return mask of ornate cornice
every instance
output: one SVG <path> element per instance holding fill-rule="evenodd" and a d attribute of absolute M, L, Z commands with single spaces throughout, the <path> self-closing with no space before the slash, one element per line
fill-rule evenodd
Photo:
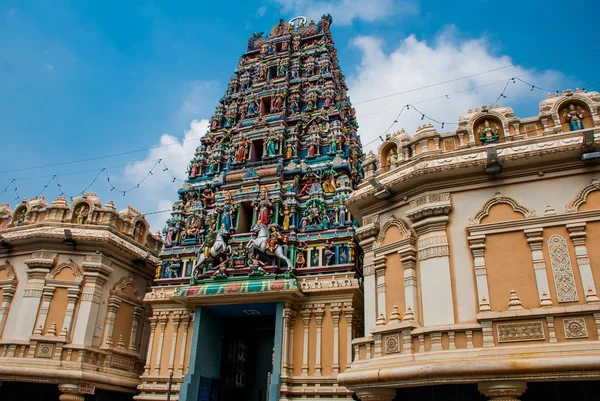
<path fill-rule="evenodd" d="M 428 194 L 410 201 L 409 208 L 406 212 L 406 216 L 412 221 L 415 222 L 428 217 L 444 215 L 448 215 L 452 209 L 450 193 L 438 193 L 436 194 Z"/>
<path fill-rule="evenodd" d="M 526 218 L 531 218 L 536 216 L 535 211 L 527 209 L 519 204 L 518 202 L 511 198 L 504 196 L 497 192 L 494 197 L 486 202 L 483 207 L 470 221 L 470 225 L 477 225 L 481 223 L 481 220 L 489 215 L 489 212 L 492 207 L 498 204 L 507 204 L 511 206 L 514 211 L 522 214 Z"/>

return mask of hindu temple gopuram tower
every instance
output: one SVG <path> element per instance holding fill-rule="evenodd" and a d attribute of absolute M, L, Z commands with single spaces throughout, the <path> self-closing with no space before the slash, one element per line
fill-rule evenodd
<path fill-rule="evenodd" d="M 282 20 L 267 34 L 253 33 L 212 118 L 208 133 L 201 139 L 164 231 L 165 243 L 155 285 L 145 299 L 152 307 L 150 345 L 138 400 L 159 400 L 168 398 L 183 400 L 262 400 L 331 398 L 351 399 L 352 393 L 337 384 L 337 376 L 351 364 L 352 341 L 362 326 L 361 253 L 354 240 L 356 220 L 350 215 L 345 202 L 363 175 L 361 164 L 362 153 L 356 122 L 330 32 L 332 18 L 326 14 L 316 23 L 300 16 L 289 23 Z"/>

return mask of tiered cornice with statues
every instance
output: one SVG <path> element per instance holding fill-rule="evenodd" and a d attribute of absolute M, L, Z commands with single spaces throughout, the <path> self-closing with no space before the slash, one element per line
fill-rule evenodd
<path fill-rule="evenodd" d="M 354 239 L 357 223 L 345 204 L 363 176 L 361 143 L 356 131 L 358 127 L 339 65 L 330 30 L 332 19 L 327 13 L 316 23 L 300 17 L 290 23 L 280 20 L 267 35 L 261 32 L 252 35 L 210 122 L 210 129 L 201 140 L 188 169 L 188 179 L 178 192 L 179 197 L 163 232 L 162 266 L 156 273 L 156 285 L 145 298 L 155 310 L 154 345 L 150 352 L 139 399 L 166 399 L 168 375 L 173 371 L 172 392 L 181 399 L 197 399 L 197 370 L 193 356 L 183 356 L 195 348 L 194 341 L 205 341 L 193 332 L 188 320 L 184 330 L 177 314 L 193 316 L 199 305 L 263 302 L 284 303 L 283 354 L 279 371 L 274 364 L 271 397 L 300 398 L 310 394 L 350 398 L 351 393 L 337 386 L 336 375 L 346 367 L 350 343 L 358 317 L 353 320 L 360 304 L 361 253 Z M 336 340 L 330 347 L 321 347 L 321 336 L 308 331 L 315 320 L 332 331 L 322 335 Z M 294 350 L 303 344 L 297 339 L 304 333 L 303 358 L 293 358 Z M 165 338 L 173 337 L 173 349 L 162 346 Z M 335 360 L 321 367 L 321 353 L 326 361 Z M 340 316 L 344 317 L 343 326 L 348 335 L 339 326 Z M 312 295 L 320 297 L 317 304 L 312 301 Z M 296 342 L 290 342 L 295 328 Z"/>
<path fill-rule="evenodd" d="M 402 131 L 388 136 L 376 153 L 369 153 L 364 162 L 366 178 L 349 199 L 350 210 L 362 223 L 356 234 L 364 251 L 365 337 L 355 339 L 352 367 L 339 376 L 340 384 L 356 391 L 360 399 L 402 399 L 410 392 L 414 398 L 421 390 L 433 393 L 439 385 L 455 385 L 466 399 L 479 399 L 478 390 L 490 399 L 517 400 L 525 391 L 530 399 L 552 399 L 543 381 L 552 381 L 554 391 L 588 391 L 600 377 L 600 304 L 597 291 L 600 280 L 600 254 L 594 245 L 600 240 L 600 154 L 596 149 L 600 134 L 600 93 L 567 90 L 542 100 L 538 116 L 518 119 L 510 107 L 486 106 L 459 117 L 456 131 L 440 133 L 431 125 L 422 126 L 412 135 Z"/>
<path fill-rule="evenodd" d="M 49 204 L 43 196 L 24 200 L 13 208 L 8 203 L 0 206 L 0 379 L 3 383 L 0 393 L 47 396 L 53 393 L 62 400 L 82 401 L 91 388 L 97 395 L 116 396 L 115 391 L 132 395 L 136 392 L 144 364 L 150 325 L 148 318 L 152 313 L 143 302 L 143 295 L 149 287 L 159 262 L 158 255 L 162 245 L 161 235 L 150 233 L 149 224 L 141 213 L 130 207 L 118 212 L 112 201 L 103 205 L 95 194 L 89 193 L 68 201 L 62 196 Z M 54 387 L 35 387 L 55 383 Z"/>

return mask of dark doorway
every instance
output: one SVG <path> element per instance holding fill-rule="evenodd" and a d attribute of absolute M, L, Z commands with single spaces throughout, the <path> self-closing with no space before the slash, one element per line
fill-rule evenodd
<path fill-rule="evenodd" d="M 225 325 L 220 372 L 219 401 L 267 401 L 270 375 L 272 370 L 275 327 L 275 316 L 249 316 L 247 317 L 234 317 L 225 319 Z"/>
<path fill-rule="evenodd" d="M 240 202 L 238 212 L 239 213 L 238 222 L 236 230 L 236 233 L 240 234 L 241 233 L 249 233 L 252 225 L 253 215 L 253 208 L 251 202 Z"/>

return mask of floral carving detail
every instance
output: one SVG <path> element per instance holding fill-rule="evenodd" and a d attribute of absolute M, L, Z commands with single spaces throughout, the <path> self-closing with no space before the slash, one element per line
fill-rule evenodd
<path fill-rule="evenodd" d="M 385 353 L 387 354 L 400 352 L 400 341 L 399 334 L 394 334 L 392 335 L 388 335 L 384 337 L 385 349 Z"/>
<path fill-rule="evenodd" d="M 564 319 L 563 323 L 565 338 L 569 339 L 580 338 L 587 338 L 588 334 L 586 324 L 584 318 L 572 318 L 568 319 Z"/>
<path fill-rule="evenodd" d="M 552 235 L 548 241 L 548 247 L 554 280 L 557 293 L 558 302 L 570 302 L 578 300 L 578 296 L 567 244 L 565 239 L 559 235 Z"/>
<path fill-rule="evenodd" d="M 539 340 L 545 340 L 545 335 L 542 321 L 536 321 L 534 322 L 514 323 L 498 324 L 497 326 L 498 342 L 504 342 L 528 341 Z"/>

